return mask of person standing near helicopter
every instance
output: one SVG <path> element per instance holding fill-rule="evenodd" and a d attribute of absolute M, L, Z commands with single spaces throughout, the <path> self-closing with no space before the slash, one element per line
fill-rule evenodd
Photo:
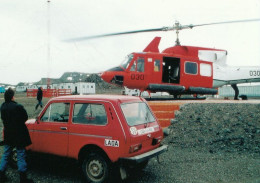
<path fill-rule="evenodd" d="M 37 97 L 38 102 L 36 106 L 35 105 L 35 110 L 37 110 L 38 106 L 41 106 L 42 109 L 43 105 L 42 101 L 43 93 L 42 87 L 40 87 L 38 88 Z"/>
<path fill-rule="evenodd" d="M 34 182 L 30 179 L 28 179 L 26 173 L 27 169 L 26 156 L 26 152 L 25 147 L 32 144 L 28 129 L 25 123 L 28 119 L 28 115 L 26 111 L 23 106 L 14 101 L 14 92 L 10 87 L 4 95 L 5 102 L 1 105 L 0 109 L 1 113 L 1 118 L 3 122 L 4 128 L 4 151 L 1 159 L 0 168 L 0 183 L 7 181 L 7 177 L 6 177 L 5 173 L 9 160 L 14 148 L 16 148 L 17 154 L 17 162 L 18 170 L 20 174 L 20 183 L 27 183 Z"/>

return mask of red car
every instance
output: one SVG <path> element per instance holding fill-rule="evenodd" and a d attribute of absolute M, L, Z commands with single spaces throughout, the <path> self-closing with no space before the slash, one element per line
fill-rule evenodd
<path fill-rule="evenodd" d="M 144 168 L 147 164 L 149 159 L 162 153 L 167 150 L 167 146 L 160 144 L 163 138 L 163 133 L 161 128 L 153 113 L 144 99 L 139 97 L 110 95 L 88 95 L 84 96 L 68 96 L 52 98 L 45 107 L 36 119 L 31 119 L 26 122 L 33 143 L 27 149 L 31 151 L 51 154 L 66 157 L 77 159 L 80 163 L 85 177 L 89 182 L 104 182 L 110 178 L 112 167 L 120 167 L 121 178 L 126 178 L 126 170 L 130 167 L 135 167 Z"/>

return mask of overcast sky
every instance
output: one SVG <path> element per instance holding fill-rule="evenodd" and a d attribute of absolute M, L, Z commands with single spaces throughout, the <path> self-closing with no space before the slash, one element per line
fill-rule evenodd
<path fill-rule="evenodd" d="M 260 0 L 217 0 L 213 1 L 205 0 L 102 0 L 53 0 L 49 3 L 45 0 L 0 0 L 0 83 L 16 84 L 20 82 L 37 82 L 43 77 L 59 78 L 64 72 L 83 72 L 90 73 L 103 71 L 120 64 L 126 55 L 132 52 L 142 51 L 156 35 L 162 37 L 159 47 L 160 51 L 175 44 L 175 32 L 163 32 L 143 33 L 132 35 L 115 36 L 78 42 L 66 42 L 66 40 L 83 36 L 153 28 L 173 25 L 177 19 L 182 25 L 189 24 L 200 24 L 225 21 L 251 19 L 260 19 Z M 228 65 L 260 65 L 260 21 L 256 22 L 219 25 L 199 27 L 188 30 L 180 31 L 180 40 L 182 45 L 199 46 L 213 48 L 224 49 L 228 51 Z M 48 47 L 50 51 L 48 57 Z"/>

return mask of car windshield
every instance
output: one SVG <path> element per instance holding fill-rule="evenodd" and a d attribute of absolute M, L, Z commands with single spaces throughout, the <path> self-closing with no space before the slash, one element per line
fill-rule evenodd
<path fill-rule="evenodd" d="M 134 56 L 133 54 L 129 54 L 129 55 L 125 57 L 125 58 L 121 64 L 121 66 L 125 69 L 127 69 L 130 63 Z"/>
<path fill-rule="evenodd" d="M 125 117 L 126 120 L 129 126 L 133 126 L 147 123 L 154 122 L 155 120 L 155 119 L 151 112 L 146 103 L 142 102 L 138 102 L 136 103 L 127 103 L 121 104 L 121 108 Z"/>

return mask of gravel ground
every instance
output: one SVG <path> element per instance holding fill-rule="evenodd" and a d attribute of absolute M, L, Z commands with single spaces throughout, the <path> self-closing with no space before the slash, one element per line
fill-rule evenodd
<path fill-rule="evenodd" d="M 176 118 L 172 121 L 172 125 L 169 128 L 171 133 L 165 139 L 163 143 L 169 145 L 168 151 L 160 156 L 159 161 L 155 158 L 151 160 L 145 169 L 130 176 L 125 182 L 130 183 L 144 183 L 148 182 L 161 183 L 177 183 L 196 182 L 200 183 L 209 182 L 216 182 L 220 183 L 224 182 L 259 183 L 260 181 L 260 104 L 204 104 L 197 103 L 195 104 L 184 104 L 176 114 Z M 29 176 L 36 182 L 42 183 L 49 182 L 62 182 L 66 183 L 79 182 L 83 182 L 76 163 L 72 161 L 59 158 L 54 158 L 39 156 L 31 158 L 29 170 Z M 8 168 L 7 174 L 10 182 L 18 182 L 18 174 L 14 169 Z M 0 154 L 2 151 L 2 147 L 0 147 Z"/>

